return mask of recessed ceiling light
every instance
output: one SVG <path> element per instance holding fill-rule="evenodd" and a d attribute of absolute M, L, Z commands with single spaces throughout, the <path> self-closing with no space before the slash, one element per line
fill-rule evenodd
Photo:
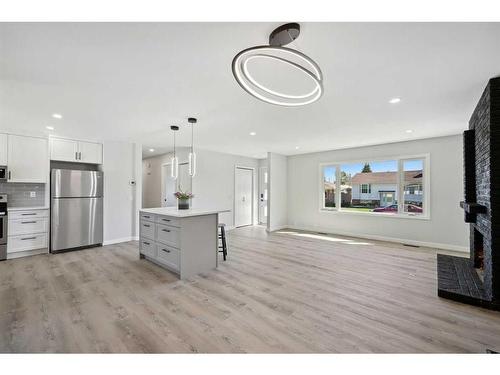
<path fill-rule="evenodd" d="M 296 146 L 295 149 L 297 150 L 301 147 L 298 146 Z"/>
<path fill-rule="evenodd" d="M 46 129 L 50 130 L 54 130 L 54 127 L 50 126 L 46 126 Z"/>
<path fill-rule="evenodd" d="M 395 104 L 400 102 L 401 100 L 402 99 L 395 97 L 397 98 L 393 98 L 389 100 L 390 105 L 391 104 Z"/>
<path fill-rule="evenodd" d="M 404 131 L 409 134 L 414 132 L 413 131 L 412 129 L 407 129 L 409 130 Z"/>
<path fill-rule="evenodd" d="M 150 152 L 154 152 L 156 150 L 152 148 L 149 149 Z"/>
<path fill-rule="evenodd" d="M 251 132 L 249 133 L 251 136 L 255 136 L 256 134 L 256 132 Z"/>
<path fill-rule="evenodd" d="M 62 119 L 63 116 L 61 114 L 55 113 L 51 115 L 53 116 L 51 117 L 58 119 Z"/>

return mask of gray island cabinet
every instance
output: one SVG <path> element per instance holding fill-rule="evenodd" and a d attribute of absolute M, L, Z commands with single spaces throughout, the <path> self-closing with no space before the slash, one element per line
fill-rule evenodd
<path fill-rule="evenodd" d="M 215 269 L 218 261 L 218 214 L 230 210 L 220 210 L 198 209 L 180 210 L 170 207 L 163 208 L 140 209 L 140 257 L 153 262 L 178 274 L 183 279 Z"/>

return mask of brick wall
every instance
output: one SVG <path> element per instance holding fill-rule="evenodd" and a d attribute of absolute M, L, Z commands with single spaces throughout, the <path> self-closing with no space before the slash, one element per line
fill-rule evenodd
<path fill-rule="evenodd" d="M 500 134 L 500 78 L 495 78 L 490 80 L 469 122 L 469 129 L 474 130 L 475 150 L 475 201 L 487 208 L 487 212 L 483 214 L 478 214 L 475 223 L 471 225 L 471 260 L 474 260 L 474 228 L 483 235 L 484 261 L 484 287 L 486 296 L 489 300 L 500 299 L 500 259 L 498 259 L 500 243 L 500 184 Z"/>

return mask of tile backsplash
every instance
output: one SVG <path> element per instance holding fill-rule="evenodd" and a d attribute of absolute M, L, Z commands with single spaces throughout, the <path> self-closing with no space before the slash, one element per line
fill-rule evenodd
<path fill-rule="evenodd" d="M 38 183 L 12 183 L 0 182 L 0 194 L 8 194 L 8 207 L 20 207 L 43 206 L 45 205 L 45 191 L 46 185 Z M 31 192 L 35 192 L 36 196 L 32 197 L 30 196 Z"/>

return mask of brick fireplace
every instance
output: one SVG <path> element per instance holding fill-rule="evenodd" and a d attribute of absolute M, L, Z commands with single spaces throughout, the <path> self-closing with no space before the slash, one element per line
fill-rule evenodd
<path fill-rule="evenodd" d="M 464 210 L 464 219 L 470 226 L 470 259 L 443 255 L 438 255 L 438 295 L 447 298 L 488 308 L 500 310 L 500 123 L 500 76 L 490 80 L 483 93 L 469 122 L 469 129 L 464 132 L 464 201 L 459 203 Z"/>

